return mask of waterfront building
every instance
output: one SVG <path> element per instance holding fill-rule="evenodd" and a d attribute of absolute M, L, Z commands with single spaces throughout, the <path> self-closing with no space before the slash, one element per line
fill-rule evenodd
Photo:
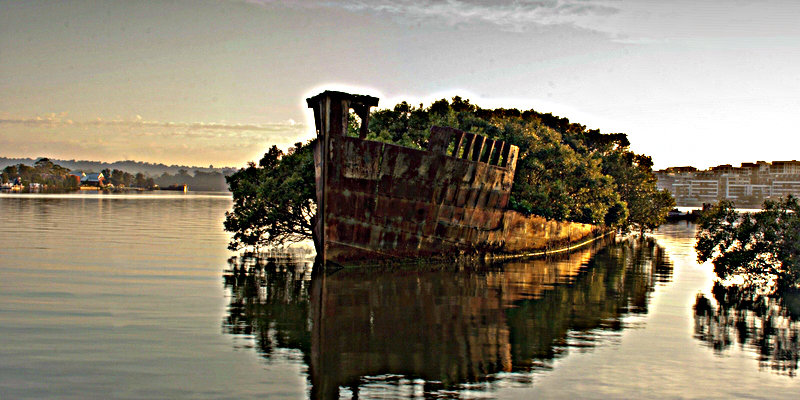
<path fill-rule="evenodd" d="M 704 170 L 698 170 L 693 167 L 672 167 L 654 172 L 658 179 L 657 188 L 669 191 L 675 198 L 678 206 L 700 206 L 704 203 L 711 203 L 724 199 L 731 200 L 742 206 L 751 207 L 760 205 L 766 198 L 776 198 L 792 195 L 800 197 L 800 161 L 793 160 L 789 161 L 775 161 L 771 163 L 763 161 L 742 163 L 739 168 L 729 164 L 720 165 Z"/>
<path fill-rule="evenodd" d="M 89 173 L 84 176 L 81 180 L 81 185 L 96 186 L 103 186 L 105 178 L 102 173 Z"/>

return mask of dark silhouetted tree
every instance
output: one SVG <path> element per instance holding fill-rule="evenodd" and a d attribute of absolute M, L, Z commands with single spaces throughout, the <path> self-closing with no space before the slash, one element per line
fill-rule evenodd
<path fill-rule="evenodd" d="M 772 290 L 782 290 L 800 285 L 800 205 L 797 198 L 790 196 L 776 201 L 766 200 L 763 205 L 763 210 L 755 213 L 738 213 L 733 202 L 725 200 L 709 208 L 700 220 L 700 229 L 697 234 L 696 250 L 700 261 L 713 260 L 715 274 L 721 279 L 728 279 L 735 276 L 743 278 L 745 286 L 760 286 Z"/>
<path fill-rule="evenodd" d="M 234 200 L 233 210 L 227 212 L 224 224 L 226 230 L 234 233 L 229 245 L 232 250 L 250 247 L 256 248 L 269 245 L 280 245 L 313 238 L 313 228 L 316 216 L 316 200 L 315 177 L 311 142 L 304 143 L 298 143 L 285 154 L 274 145 L 267 152 L 257 165 L 253 163 L 226 178 Z"/>

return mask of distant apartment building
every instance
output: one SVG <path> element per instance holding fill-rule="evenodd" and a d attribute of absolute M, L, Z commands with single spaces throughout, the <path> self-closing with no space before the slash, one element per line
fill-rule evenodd
<path fill-rule="evenodd" d="M 791 195 L 800 197 L 800 161 L 775 161 L 770 163 L 761 160 L 754 163 L 742 163 L 740 167 L 735 167 L 729 164 L 721 165 L 705 170 L 698 170 L 693 167 L 672 167 L 655 172 L 658 188 L 671 192 L 679 206 L 699 206 L 705 203 L 712 203 L 722 199 L 731 200 L 742 206 L 758 206 L 767 198 L 776 198 Z"/>
<path fill-rule="evenodd" d="M 786 177 L 795 177 L 800 175 L 800 161 L 791 160 L 793 161 L 774 161 L 770 167 L 770 174 L 776 176 L 777 178 Z"/>

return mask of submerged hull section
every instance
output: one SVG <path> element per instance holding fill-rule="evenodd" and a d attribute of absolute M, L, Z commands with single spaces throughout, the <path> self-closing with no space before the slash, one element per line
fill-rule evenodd
<path fill-rule="evenodd" d="M 585 224 L 552 221 L 507 210 L 518 150 L 516 146 L 449 128 L 433 127 L 427 151 L 345 136 L 344 122 L 350 107 L 359 110 L 359 102 L 365 96 L 354 96 L 336 92 L 326 92 L 309 100 L 309 106 L 314 108 L 319 136 L 314 148 L 317 179 L 317 194 L 321 217 L 317 228 L 318 246 L 325 260 L 347 265 L 401 258 L 450 258 L 465 255 L 490 254 L 511 254 L 554 251 L 572 246 L 602 233 L 598 227 Z"/>

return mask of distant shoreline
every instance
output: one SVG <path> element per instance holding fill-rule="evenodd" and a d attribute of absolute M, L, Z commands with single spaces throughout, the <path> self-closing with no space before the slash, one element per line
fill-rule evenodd
<path fill-rule="evenodd" d="M 6 166 L 19 164 L 32 165 L 38 160 L 42 158 L 47 158 L 55 163 L 71 169 L 95 169 L 100 170 L 108 168 L 108 169 L 135 170 L 136 172 L 151 173 L 151 170 L 157 170 L 159 175 L 166 171 L 172 173 L 178 172 L 181 168 L 192 172 L 198 170 L 204 172 L 221 172 L 225 174 L 234 172 L 241 168 L 228 166 L 220 167 L 216 167 L 210 166 L 206 167 L 179 165 L 168 165 L 161 163 L 154 163 L 132 160 L 121 160 L 110 162 L 86 160 L 68 160 L 46 157 L 42 156 L 33 158 L 11 157 L 0 156 L 0 170 Z"/>
<path fill-rule="evenodd" d="M 228 192 L 210 191 L 185 192 L 165 191 L 157 191 L 127 192 L 119 192 L 87 191 L 79 191 L 59 193 L 49 192 L 50 193 L 34 192 L 27 193 L 0 191 L 0 199 L 5 198 L 97 198 L 104 197 L 127 198 L 133 199 L 136 198 L 156 198 L 169 199 L 192 198 L 219 198 L 232 199 L 232 195 Z"/>

